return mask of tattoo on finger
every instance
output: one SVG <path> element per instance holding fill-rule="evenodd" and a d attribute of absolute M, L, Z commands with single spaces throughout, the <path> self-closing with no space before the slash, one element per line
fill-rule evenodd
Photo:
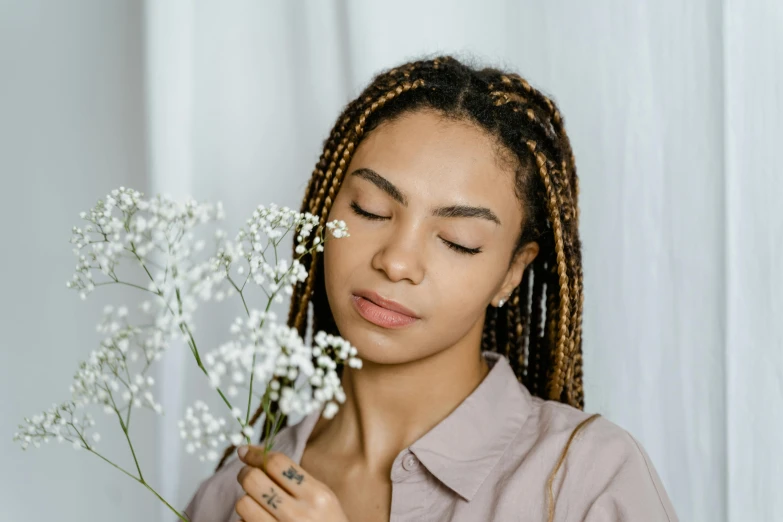
<path fill-rule="evenodd" d="M 274 488 L 270 488 L 270 493 L 262 495 L 263 499 L 267 501 L 267 504 L 276 509 L 278 505 L 282 503 L 282 500 L 278 494 L 274 490 Z"/>
<path fill-rule="evenodd" d="M 304 478 L 303 474 L 297 473 L 294 467 L 290 465 L 289 469 L 283 472 L 283 476 L 293 481 L 296 481 L 300 486 Z"/>

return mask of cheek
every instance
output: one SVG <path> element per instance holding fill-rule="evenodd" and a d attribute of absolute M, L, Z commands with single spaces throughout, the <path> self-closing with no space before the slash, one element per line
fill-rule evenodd
<path fill-rule="evenodd" d="M 341 245 L 338 245 L 336 239 L 330 238 L 326 243 L 323 254 L 325 286 L 328 293 L 338 284 L 342 277 L 341 271 L 343 268 L 343 259 L 344 254 L 341 250 Z"/>
<path fill-rule="evenodd" d="M 485 299 L 488 303 L 490 295 L 493 291 L 495 278 L 484 265 L 453 262 L 442 264 L 432 278 L 432 282 L 437 282 L 437 290 L 433 293 L 438 296 L 438 309 L 443 310 L 445 318 L 449 323 L 471 320 L 485 309 Z"/>
<path fill-rule="evenodd" d="M 323 253 L 325 285 L 327 296 L 330 300 L 340 292 L 344 292 L 349 289 L 350 275 L 355 271 L 356 267 L 361 261 L 362 256 L 358 254 L 356 248 L 357 242 L 353 235 L 345 238 L 339 238 L 330 237 L 327 241 Z"/>

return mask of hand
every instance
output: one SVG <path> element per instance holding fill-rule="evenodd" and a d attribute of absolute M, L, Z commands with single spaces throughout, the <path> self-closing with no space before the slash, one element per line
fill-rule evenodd
<path fill-rule="evenodd" d="M 241 461 L 246 464 L 238 474 L 237 479 L 246 493 L 235 505 L 235 510 L 244 522 L 308 522 L 312 521 L 327 522 L 349 522 L 334 492 L 325 485 L 315 479 L 284 454 L 277 452 L 269 452 L 266 457 L 266 466 L 263 461 L 263 446 L 244 446 L 237 451 Z M 247 447 L 247 452 L 243 455 L 243 449 Z"/>

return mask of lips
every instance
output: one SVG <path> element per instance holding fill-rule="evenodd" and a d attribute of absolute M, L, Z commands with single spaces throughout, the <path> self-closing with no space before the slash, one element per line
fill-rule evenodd
<path fill-rule="evenodd" d="M 362 289 L 354 292 L 354 295 L 364 298 L 378 306 L 390 311 L 404 315 L 417 320 L 419 317 L 416 313 L 401 304 L 389 299 L 384 298 L 375 292 L 370 290 L 366 290 Z"/>
<path fill-rule="evenodd" d="M 352 302 L 359 315 L 372 324 L 388 329 L 396 329 L 405 328 L 419 321 L 419 317 L 416 313 L 404 306 L 394 301 L 382 297 L 373 291 L 365 290 L 356 291 L 352 296 Z"/>

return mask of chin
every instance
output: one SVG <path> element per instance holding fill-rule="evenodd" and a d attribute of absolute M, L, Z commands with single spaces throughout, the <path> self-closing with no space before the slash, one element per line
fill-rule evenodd
<path fill-rule="evenodd" d="M 415 360 L 423 356 L 411 347 L 421 346 L 407 331 L 395 330 L 387 330 L 367 322 L 362 316 L 353 317 L 349 314 L 349 319 L 336 321 L 340 335 L 356 347 L 358 357 L 367 363 L 380 364 L 400 364 Z"/>
<path fill-rule="evenodd" d="M 367 365 L 399 365 L 413 363 L 427 358 L 446 349 L 443 345 L 409 334 L 398 338 L 391 337 L 382 332 L 370 331 L 362 325 L 350 324 L 347 328 L 347 337 L 343 336 L 357 348 L 357 356 Z"/>
<path fill-rule="evenodd" d="M 418 358 L 418 354 L 412 352 L 410 347 L 415 344 L 409 342 L 391 338 L 383 332 L 377 332 L 369 331 L 367 327 L 352 324 L 345 329 L 346 333 L 344 337 L 357 349 L 358 357 L 367 363 L 382 364 L 398 364 L 408 362 Z"/>

